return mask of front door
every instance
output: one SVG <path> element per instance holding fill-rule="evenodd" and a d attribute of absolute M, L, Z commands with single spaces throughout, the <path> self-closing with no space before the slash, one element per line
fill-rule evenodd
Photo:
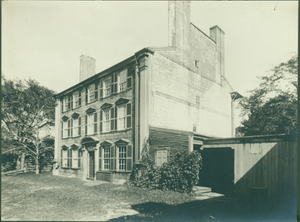
<path fill-rule="evenodd" d="M 92 152 L 89 152 L 89 178 L 94 178 L 95 172 L 95 164 L 94 155 L 94 151 L 90 151 Z"/>

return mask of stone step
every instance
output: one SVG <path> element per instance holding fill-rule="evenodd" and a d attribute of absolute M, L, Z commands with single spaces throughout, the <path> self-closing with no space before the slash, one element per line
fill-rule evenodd
<path fill-rule="evenodd" d="M 195 193 L 202 193 L 211 192 L 211 188 L 209 187 L 195 186 L 194 185 L 193 190 Z"/>

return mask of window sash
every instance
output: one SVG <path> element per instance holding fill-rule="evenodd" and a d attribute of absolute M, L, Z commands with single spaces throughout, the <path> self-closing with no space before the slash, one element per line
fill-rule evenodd
<path fill-rule="evenodd" d="M 119 147 L 119 170 L 124 171 L 126 171 L 126 147 Z"/>

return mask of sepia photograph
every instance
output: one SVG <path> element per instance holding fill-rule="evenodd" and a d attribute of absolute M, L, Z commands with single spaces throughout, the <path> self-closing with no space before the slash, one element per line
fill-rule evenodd
<path fill-rule="evenodd" d="M 201 221 L 205 222 L 230 221 L 275 221 L 292 222 L 297 221 L 297 195 L 298 73 L 298 1 L 292 1 L 40 1 L 8 1 L 1 1 L 2 24 L 1 61 L 1 221 Z"/>

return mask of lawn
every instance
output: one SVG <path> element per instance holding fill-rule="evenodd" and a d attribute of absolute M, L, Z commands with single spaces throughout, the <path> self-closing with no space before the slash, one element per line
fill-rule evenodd
<path fill-rule="evenodd" d="M 171 205 L 176 205 L 185 203 L 193 200 L 193 197 L 187 194 L 182 194 L 170 191 L 150 190 L 141 188 L 105 183 L 95 186 L 89 186 L 83 185 L 87 182 L 76 178 L 69 178 L 58 176 L 53 176 L 49 171 L 38 175 L 32 174 L 21 174 L 14 176 L 2 176 L 1 191 L 1 220 L 53 220 L 57 221 L 66 220 L 104 220 L 129 215 L 137 211 L 130 210 L 132 205 L 137 205 L 149 202 Z"/>
<path fill-rule="evenodd" d="M 240 199 L 226 196 L 204 200 L 195 200 L 193 196 L 170 191 L 151 190 L 137 187 L 131 187 L 109 183 L 104 183 L 91 186 L 94 182 L 89 182 L 74 178 L 55 176 L 48 172 L 39 175 L 31 174 L 22 174 L 14 176 L 2 176 L 1 197 L 1 220 L 21 220 L 32 221 L 36 220 L 41 221 L 50 220 L 61 221 L 65 220 L 70 221 L 74 220 L 79 221 L 103 221 L 107 220 L 116 221 L 122 220 L 141 221 L 286 221 L 296 221 L 296 200 L 295 195 L 282 199 L 262 199 L 258 200 Z"/>

